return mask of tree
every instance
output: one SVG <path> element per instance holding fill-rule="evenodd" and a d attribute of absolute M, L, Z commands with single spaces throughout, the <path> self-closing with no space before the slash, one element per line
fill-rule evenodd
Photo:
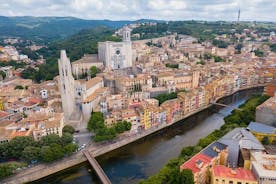
<path fill-rule="evenodd" d="M 76 131 L 75 130 L 71 125 L 65 125 L 62 130 L 63 133 L 68 133 L 72 134 Z"/>
<path fill-rule="evenodd" d="M 185 169 L 181 171 L 180 174 L 180 178 L 181 184 L 194 184 L 194 177 L 192 171 L 188 169 Z"/>
<path fill-rule="evenodd" d="M 0 71 L 0 77 L 1 75 L 4 80 L 6 77 L 6 73 L 4 71 Z"/>
<path fill-rule="evenodd" d="M 269 145 L 269 140 L 268 136 L 264 136 L 261 142 L 262 142 L 263 145 Z"/>
<path fill-rule="evenodd" d="M 73 141 L 73 137 L 72 134 L 66 132 L 64 133 L 63 134 L 61 138 L 61 141 L 63 146 L 68 144 L 72 142 Z"/>
<path fill-rule="evenodd" d="M 20 89 L 21 90 L 25 88 L 21 85 L 17 85 L 17 87 L 16 85 L 14 89 L 17 90 L 15 89 Z"/>
<path fill-rule="evenodd" d="M 193 174 L 191 170 L 185 169 L 181 171 L 180 171 L 178 167 L 177 167 L 173 169 L 170 173 L 168 177 L 168 182 L 166 183 L 171 184 L 194 184 Z"/>
<path fill-rule="evenodd" d="M 5 164 L 0 164 L 0 179 L 2 179 L 9 176 L 13 174 L 13 169 L 9 164 L 3 163 Z"/>
<path fill-rule="evenodd" d="M 54 143 L 49 146 L 43 146 L 40 151 L 40 153 L 42 161 L 47 162 L 51 162 L 58 159 L 62 158 L 64 156 L 64 152 L 62 148 L 59 144 Z"/>
<path fill-rule="evenodd" d="M 71 143 L 67 144 L 64 148 L 64 152 L 66 155 L 70 155 L 76 151 L 78 147 L 78 145 Z"/>
<path fill-rule="evenodd" d="M 90 74 L 91 78 L 97 77 L 96 76 L 96 75 L 99 71 L 97 67 L 96 66 L 92 66 L 90 69 Z"/>
<path fill-rule="evenodd" d="M 28 162 L 35 161 L 39 160 L 40 156 L 40 149 L 41 148 L 32 146 L 28 146 L 26 147 L 25 147 L 22 153 L 22 159 Z"/>
<path fill-rule="evenodd" d="M 121 121 L 120 121 L 116 123 L 115 128 L 116 132 L 119 133 L 123 133 L 125 131 L 125 127 L 123 122 Z"/>
<path fill-rule="evenodd" d="M 103 115 L 101 112 L 93 112 L 92 111 L 91 116 L 88 122 L 87 129 L 90 131 L 100 129 L 105 127 Z"/>
<path fill-rule="evenodd" d="M 42 161 L 46 162 L 50 162 L 54 160 L 53 158 L 53 154 L 51 149 L 50 146 L 44 146 L 42 147 L 41 148 L 40 153 Z"/>
<path fill-rule="evenodd" d="M 40 141 L 39 140 L 40 145 L 45 146 L 49 146 L 49 145 L 54 143 L 59 144 L 61 143 L 61 140 L 59 136 L 55 134 L 52 134 L 42 137 Z"/>
<path fill-rule="evenodd" d="M 124 121 L 123 120 L 124 130 L 127 131 L 131 130 L 132 124 L 130 122 Z"/>
<path fill-rule="evenodd" d="M 53 160 L 61 159 L 64 155 L 64 151 L 62 147 L 61 146 L 61 145 L 54 143 L 50 145 L 51 149 L 53 155 L 52 156 Z"/>
<path fill-rule="evenodd" d="M 17 159 L 21 158 L 22 153 L 25 148 L 25 147 L 30 146 L 36 145 L 35 144 L 35 143 L 32 137 L 26 136 L 22 137 L 16 137 L 11 140 L 8 145 L 8 149 L 9 149 L 8 151 L 10 155 L 11 158 L 17 158 Z"/>
<path fill-rule="evenodd" d="M 264 52 L 259 49 L 255 49 L 257 50 L 254 50 L 255 55 L 259 57 L 263 57 L 264 56 Z"/>

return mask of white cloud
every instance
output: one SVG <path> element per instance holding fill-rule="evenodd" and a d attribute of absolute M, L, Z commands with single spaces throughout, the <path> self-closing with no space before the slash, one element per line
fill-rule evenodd
<path fill-rule="evenodd" d="M 171 20 L 188 20 L 192 19 L 209 20 L 236 20 L 238 9 L 241 8 L 241 20 L 258 20 L 275 21 L 276 13 L 276 0 L 0 0 L 0 15 L 7 16 L 20 16 L 24 15 L 35 16 L 73 16 L 86 19 L 100 19 L 123 20 L 130 20 L 144 18 Z"/>

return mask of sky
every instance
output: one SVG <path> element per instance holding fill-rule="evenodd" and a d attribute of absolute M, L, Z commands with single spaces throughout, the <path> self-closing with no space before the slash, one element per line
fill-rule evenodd
<path fill-rule="evenodd" d="M 0 0 L 0 15 L 5 16 L 70 16 L 85 19 L 99 19 L 122 20 L 152 19 L 165 20 L 209 20 L 207 21 L 223 20 L 230 21 L 237 20 L 239 8 L 241 11 L 240 20 L 245 21 L 276 21 L 276 0 Z"/>

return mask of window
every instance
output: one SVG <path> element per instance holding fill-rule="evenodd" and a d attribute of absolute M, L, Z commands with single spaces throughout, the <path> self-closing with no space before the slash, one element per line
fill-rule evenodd
<path fill-rule="evenodd" d="M 243 184 L 241 182 L 237 182 L 237 184 Z"/>
<path fill-rule="evenodd" d="M 229 181 L 229 184 L 233 184 L 233 181 Z"/>

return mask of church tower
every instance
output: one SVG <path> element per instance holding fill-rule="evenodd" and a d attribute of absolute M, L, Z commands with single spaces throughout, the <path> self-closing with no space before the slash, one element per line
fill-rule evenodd
<path fill-rule="evenodd" d="M 71 68 L 70 60 L 69 59 L 66 55 L 66 51 L 65 50 L 61 50 L 60 55 L 60 59 L 58 60 L 59 74 L 59 87 L 61 95 L 62 105 L 63 110 L 65 119 L 65 121 L 69 122 L 68 121 L 70 118 L 76 107 L 75 103 L 74 86 L 74 79 L 72 75 Z"/>
<path fill-rule="evenodd" d="M 126 26 L 124 27 L 123 28 L 123 41 L 126 42 L 131 42 L 131 29 Z"/>

